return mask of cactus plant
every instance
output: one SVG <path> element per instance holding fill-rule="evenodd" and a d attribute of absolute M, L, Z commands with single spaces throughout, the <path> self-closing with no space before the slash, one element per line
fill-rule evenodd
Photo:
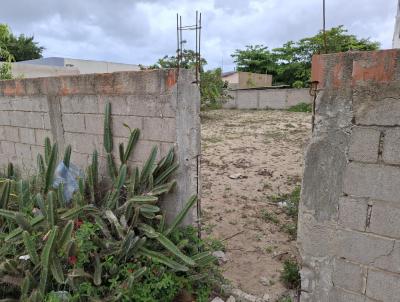
<path fill-rule="evenodd" d="M 98 176 L 99 158 L 97 151 L 93 152 L 92 161 L 86 172 L 86 178 L 78 180 L 79 188 L 74 197 L 74 202 L 67 205 L 64 201 L 62 185 L 55 190 L 52 185 L 58 153 L 57 144 L 52 144 L 47 137 L 45 141 L 44 160 L 41 154 L 37 156 L 38 174 L 32 185 L 26 180 L 1 179 L 0 214 L 0 243 L 10 249 L 19 250 L 18 254 L 8 252 L 3 254 L 0 248 L 0 285 L 6 282 L 21 295 L 17 298 L 26 301 L 44 301 L 49 294 L 60 288 L 70 293 L 79 295 L 79 284 L 89 284 L 93 288 L 100 289 L 99 300 L 113 301 L 129 294 L 129 290 L 148 270 L 147 265 L 154 263 L 164 266 L 173 272 L 179 271 L 185 273 L 193 272 L 215 260 L 208 252 L 202 252 L 189 256 L 185 253 L 186 242 L 174 243 L 171 237 L 197 199 L 194 195 L 178 215 L 171 225 L 165 227 L 165 218 L 160 207 L 162 196 L 172 190 L 176 183 L 171 177 L 177 166 L 173 148 L 158 163 L 156 159 L 158 149 L 154 147 L 143 167 L 128 167 L 128 161 L 140 136 L 139 129 L 131 129 L 126 149 L 122 143 L 119 148 L 121 165 L 117 170 L 112 153 L 111 105 L 107 104 L 105 109 L 104 130 L 104 144 L 108 168 L 112 182 L 111 189 L 102 192 Z M 123 268 L 134 263 L 138 267 L 117 286 L 111 286 L 110 280 L 120 280 Z M 63 163 L 69 168 L 71 159 L 71 146 L 64 153 Z M 90 258 L 87 262 L 78 263 L 76 257 Z M 2 297 L 0 288 L 0 298 L 15 298 L 6 296 Z"/>

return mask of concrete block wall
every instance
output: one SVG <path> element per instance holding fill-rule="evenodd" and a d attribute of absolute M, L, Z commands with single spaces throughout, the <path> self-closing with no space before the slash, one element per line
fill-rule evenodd
<path fill-rule="evenodd" d="M 229 91 L 232 98 L 223 105 L 223 108 L 232 109 L 287 109 L 300 103 L 311 103 L 312 99 L 308 88 L 297 89 L 293 88 L 286 89 L 242 89 Z"/>
<path fill-rule="evenodd" d="M 192 72 L 180 69 L 179 76 L 176 70 L 158 70 L 154 71 L 139 71 L 28 79 L 0 81 L 0 166 L 4 166 L 9 162 L 14 162 L 22 173 L 31 174 L 36 172 L 36 158 L 38 153 L 43 153 L 44 140 L 46 136 L 58 142 L 60 154 L 68 144 L 72 146 L 71 161 L 83 169 L 90 163 L 92 153 L 95 149 L 99 152 L 101 173 L 106 174 L 106 164 L 103 142 L 103 132 L 104 110 L 106 102 L 110 102 L 112 107 L 112 129 L 114 137 L 114 158 L 118 161 L 118 144 L 122 142 L 127 143 L 130 131 L 122 124 L 141 129 L 140 139 L 128 164 L 141 166 L 146 160 L 153 146 L 158 146 L 158 158 L 164 156 L 171 147 L 175 148 L 180 167 L 176 174 L 178 185 L 174 193 L 167 197 L 165 208 L 170 219 L 180 210 L 191 195 L 198 194 L 198 157 L 200 153 L 200 123 L 199 119 L 200 101 L 199 91 Z M 196 208 L 187 218 L 187 224 L 192 222 L 197 218 Z"/>
<path fill-rule="evenodd" d="M 316 102 L 315 128 L 312 139 L 306 153 L 299 221 L 298 243 L 302 259 L 302 285 L 301 302 L 348 302 L 352 301 L 373 302 L 400 301 L 400 115 L 400 50 L 386 50 L 375 52 L 354 52 L 314 56 L 312 75 L 314 81 L 318 81 L 318 94 Z"/>

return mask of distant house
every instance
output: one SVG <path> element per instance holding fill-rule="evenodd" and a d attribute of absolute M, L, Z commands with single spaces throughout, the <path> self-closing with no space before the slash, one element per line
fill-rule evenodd
<path fill-rule="evenodd" d="M 244 89 L 253 88 L 268 87 L 272 86 L 272 75 L 246 72 L 236 71 L 232 71 L 230 72 L 226 72 L 222 74 L 222 79 L 228 82 L 229 87 L 233 89 Z"/>
<path fill-rule="evenodd" d="M 19 76 L 27 78 L 38 77 L 44 77 L 64 75 L 82 74 L 101 73 L 108 73 L 122 71 L 136 71 L 140 70 L 139 65 L 118 63 L 102 61 L 89 60 L 75 59 L 59 57 L 48 57 L 39 59 L 23 61 L 12 64 L 12 72 L 14 77 L 19 77 Z"/>

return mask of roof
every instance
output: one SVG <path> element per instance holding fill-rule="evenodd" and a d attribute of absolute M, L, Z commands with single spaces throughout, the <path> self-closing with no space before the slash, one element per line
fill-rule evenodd
<path fill-rule="evenodd" d="M 232 75 L 238 72 L 236 71 L 228 71 L 230 72 L 226 72 L 222 73 L 222 77 L 224 77 Z"/>

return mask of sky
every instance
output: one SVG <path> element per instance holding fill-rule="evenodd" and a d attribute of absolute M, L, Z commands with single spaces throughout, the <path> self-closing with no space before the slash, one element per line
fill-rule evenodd
<path fill-rule="evenodd" d="M 271 48 L 278 47 L 287 41 L 315 35 L 322 28 L 322 0 L 1 0 L 0 15 L 0 23 L 7 23 L 15 34 L 34 35 L 39 44 L 45 47 L 43 55 L 47 57 L 56 56 L 72 58 L 101 60 L 137 64 L 150 65 L 165 55 L 174 55 L 176 48 L 176 12 L 182 16 L 184 26 L 195 24 L 195 10 L 202 12 L 202 55 L 208 62 L 207 68 L 223 67 L 224 72 L 235 69 L 231 54 L 237 49 L 243 49 L 247 45 L 262 44 Z M 381 43 L 381 48 L 391 48 L 397 4 L 397 0 L 326 0 L 326 20 L 327 28 L 343 24 L 351 33 L 363 38 L 370 38 Z M 194 49 L 194 32 L 185 32 L 186 48 Z"/>

